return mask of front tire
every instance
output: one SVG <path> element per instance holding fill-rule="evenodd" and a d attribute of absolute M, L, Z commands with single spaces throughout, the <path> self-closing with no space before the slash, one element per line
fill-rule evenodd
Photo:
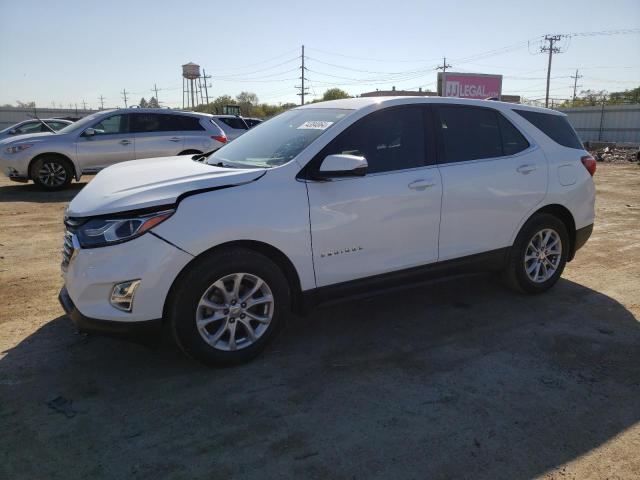
<path fill-rule="evenodd" d="M 254 251 L 245 249 L 234 249 L 206 255 L 180 276 L 170 301 L 168 314 L 174 338 L 185 354 L 209 366 L 226 366 L 247 362 L 264 350 L 281 329 L 290 313 L 290 292 L 288 282 L 279 267 L 268 258 Z"/>
<path fill-rule="evenodd" d="M 33 181 L 40 189 L 52 191 L 66 188 L 71 182 L 73 175 L 73 168 L 68 160 L 58 156 L 53 155 L 49 155 L 38 158 L 32 165 L 30 174 Z"/>
<path fill-rule="evenodd" d="M 536 215 L 527 221 L 517 236 L 509 256 L 509 260 L 504 273 L 504 278 L 507 285 L 516 290 L 526 293 L 541 293 L 552 287 L 559 279 L 565 267 L 570 247 L 570 241 L 565 224 L 558 218 L 550 214 L 541 213 Z"/>

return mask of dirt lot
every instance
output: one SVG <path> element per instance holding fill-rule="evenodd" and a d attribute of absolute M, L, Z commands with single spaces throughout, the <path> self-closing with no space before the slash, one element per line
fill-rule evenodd
<path fill-rule="evenodd" d="M 322 308 L 292 324 L 267 352 L 251 364 L 232 369 L 210 370 L 184 359 L 171 344 L 140 344 L 77 334 L 57 303 L 63 208 L 83 184 L 60 194 L 41 193 L 29 186 L 0 181 L 0 478 L 432 478 L 507 478 L 607 479 L 640 478 L 640 167 L 598 164 L 598 215 L 594 236 L 565 271 L 564 279 L 549 293 L 534 297 L 513 294 L 491 278 L 466 278 L 356 302 Z"/>

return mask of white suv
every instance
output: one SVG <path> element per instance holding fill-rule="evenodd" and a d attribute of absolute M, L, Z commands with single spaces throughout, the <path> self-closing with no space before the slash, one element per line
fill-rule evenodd
<path fill-rule="evenodd" d="M 319 302 L 391 288 L 451 273 L 482 270 L 502 271 L 507 282 L 520 291 L 539 294 L 557 282 L 565 265 L 590 236 L 594 220 L 594 159 L 589 156 L 563 114 L 554 111 L 498 102 L 440 98 L 349 98 L 304 106 L 283 113 L 221 148 L 203 162 L 174 159 L 133 161 L 106 168 L 72 200 L 67 211 L 63 266 L 65 285 L 59 298 L 68 314 L 82 330 L 120 330 L 167 324 L 180 347 L 189 355 L 207 364 L 231 364 L 247 360 L 262 350 L 282 326 L 291 312 L 300 312 Z"/>

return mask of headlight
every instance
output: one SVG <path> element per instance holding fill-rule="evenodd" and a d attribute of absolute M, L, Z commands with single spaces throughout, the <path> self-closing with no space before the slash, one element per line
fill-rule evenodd
<path fill-rule="evenodd" d="M 33 146 L 33 144 L 21 144 L 13 146 L 12 146 L 5 148 L 5 152 L 9 154 L 14 154 L 20 152 L 29 148 Z"/>
<path fill-rule="evenodd" d="M 78 228 L 77 233 L 78 240 L 81 246 L 85 248 L 99 247 L 124 242 L 135 238 L 143 234 L 168 218 L 174 213 L 174 210 L 164 210 L 164 211 L 136 216 L 104 218 L 96 218 L 88 221 Z"/>

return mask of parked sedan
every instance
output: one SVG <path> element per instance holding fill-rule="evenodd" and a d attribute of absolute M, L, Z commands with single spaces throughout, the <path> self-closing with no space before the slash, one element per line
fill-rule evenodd
<path fill-rule="evenodd" d="M 0 140 L 26 134 L 46 132 L 51 133 L 59 130 L 73 123 L 72 121 L 61 119 L 35 119 L 31 120 L 26 120 L 6 128 L 0 131 Z"/>
<path fill-rule="evenodd" d="M 65 188 L 75 176 L 78 181 L 82 175 L 95 173 L 110 165 L 125 161 L 144 158 L 196 154 L 215 151 L 227 142 L 227 137 L 221 128 L 211 120 L 213 116 L 199 113 L 137 108 L 130 109 L 105 110 L 86 117 L 64 128 L 57 133 L 36 133 L 0 142 L 0 168 L 11 180 L 26 182 L 31 179 L 40 187 L 49 190 Z"/>

